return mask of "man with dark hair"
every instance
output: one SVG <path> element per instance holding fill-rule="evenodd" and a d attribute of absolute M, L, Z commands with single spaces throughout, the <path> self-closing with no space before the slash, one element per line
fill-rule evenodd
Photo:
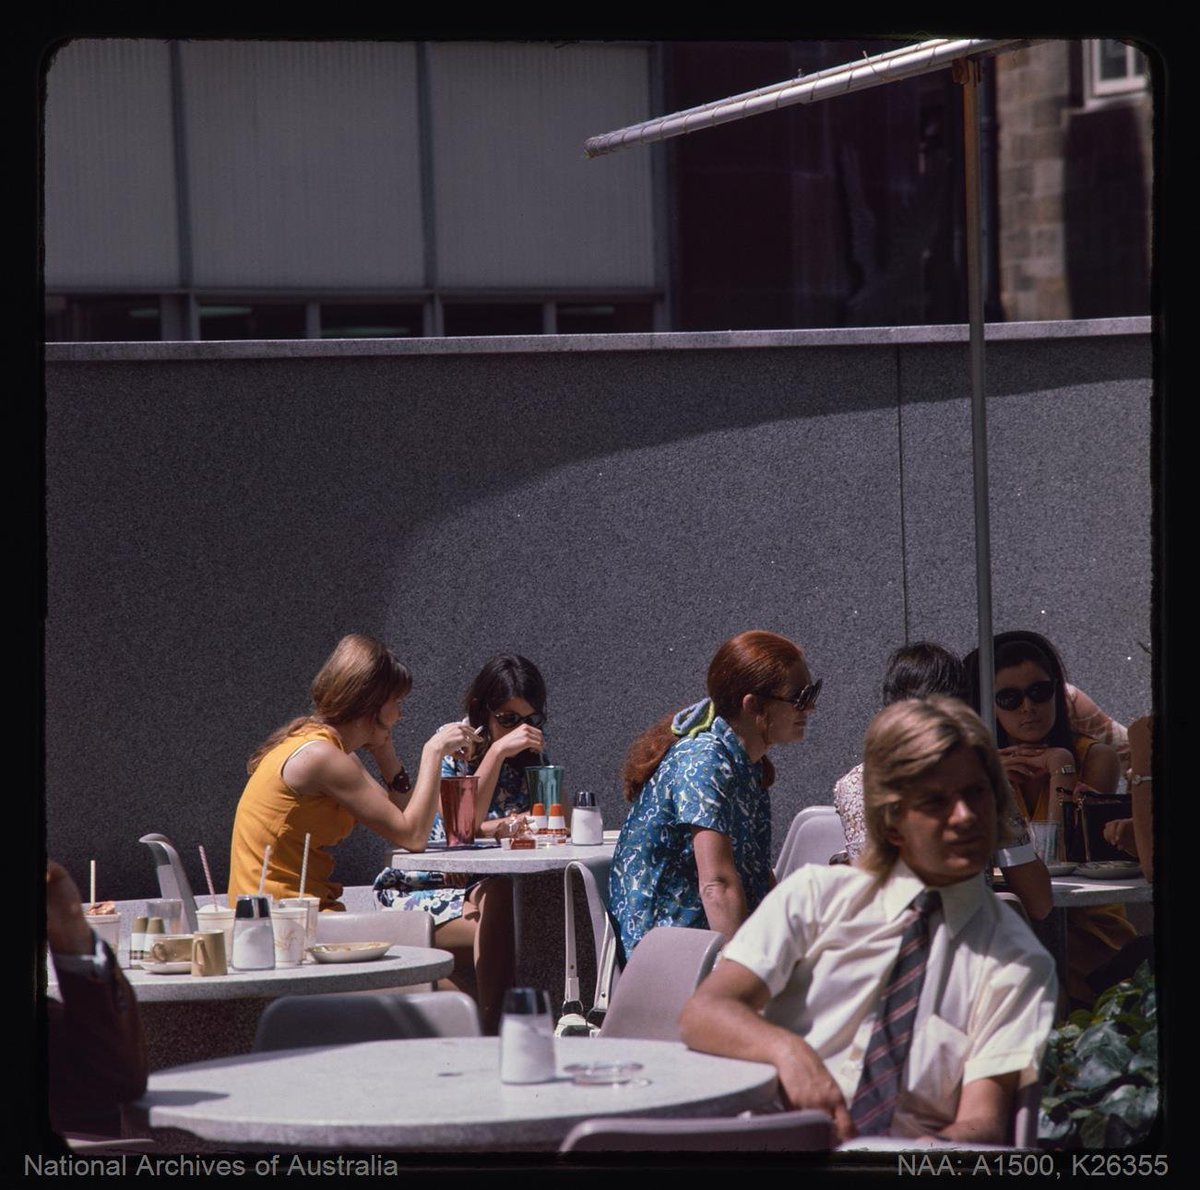
<path fill-rule="evenodd" d="M 1053 1019 L 1057 985 L 1053 961 L 1018 914 L 1001 904 L 982 879 L 999 834 L 998 815 L 1009 795 L 994 743 L 980 719 L 961 702 L 936 698 L 898 702 L 880 712 L 868 729 L 865 747 L 866 815 L 869 845 L 859 866 L 805 864 L 777 886 L 728 944 L 718 965 L 692 997 L 681 1016 L 682 1039 L 696 1050 L 773 1063 L 787 1105 L 829 1111 L 841 1140 L 858 1134 L 931 1135 L 968 1142 L 1003 1143 L 1010 1139 L 1014 1096 L 1021 1085 L 1034 1081 Z"/>
<path fill-rule="evenodd" d="M 887 706 L 906 699 L 919 699 L 938 695 L 965 700 L 967 688 L 967 672 L 958 657 L 933 642 L 921 641 L 896 649 L 889 658 L 883 684 L 883 705 Z M 1000 816 L 1011 823 L 1012 842 L 998 850 L 993 863 L 1003 871 L 1009 888 L 1021 901 L 1031 920 L 1043 920 L 1053 907 L 1049 872 L 1036 854 L 1022 815 L 1013 802 Z M 858 859 L 866 844 L 866 831 L 863 813 L 863 767 L 860 763 L 842 776 L 834 785 L 834 803 L 842 823 L 847 842 L 847 855 L 852 862 Z"/>

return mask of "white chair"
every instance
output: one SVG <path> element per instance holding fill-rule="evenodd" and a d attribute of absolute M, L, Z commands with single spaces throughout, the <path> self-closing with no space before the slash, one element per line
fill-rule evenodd
<path fill-rule="evenodd" d="M 372 941 L 387 942 L 397 945 L 428 948 L 433 946 L 433 920 L 431 915 L 422 910 L 396 909 L 360 913 L 325 911 L 318 915 L 316 939 L 318 944 Z M 416 984 L 406 990 L 409 994 L 433 991 L 433 984 Z M 367 993 L 345 993 L 349 995 L 363 995 Z"/>
<path fill-rule="evenodd" d="M 260 1018 L 253 1045 L 254 1052 L 352 1044 L 359 1042 L 426 1037 L 480 1036 L 479 1012 L 471 998 L 458 991 L 406 994 L 375 992 L 281 997 L 270 1003 Z"/>
<path fill-rule="evenodd" d="M 635 1038 L 679 1041 L 678 1019 L 687 1000 L 712 968 L 725 940 L 723 935 L 715 931 L 680 927 L 659 926 L 648 931 L 633 949 L 600 1030 L 600 1037 Z"/>
<path fill-rule="evenodd" d="M 195 899 L 185 870 L 176 848 L 168 837 L 160 833 L 149 833 L 138 840 L 149 847 L 154 858 L 161 898 L 181 900 L 183 908 L 183 925 L 186 932 L 195 932 L 198 928 Z"/>
<path fill-rule="evenodd" d="M 826 1113 L 815 1109 L 728 1118 L 687 1118 L 681 1119 L 604 1117 L 583 1121 L 572 1129 L 560 1147 L 560 1152 L 644 1151 L 673 1152 L 829 1151 L 834 1143 L 833 1122 Z"/>
<path fill-rule="evenodd" d="M 407 909 L 360 913 L 325 911 L 318 915 L 316 939 L 318 943 L 332 943 L 374 941 L 387 941 L 393 944 L 427 948 L 433 946 L 433 920 L 431 915 L 421 910 Z"/>
<path fill-rule="evenodd" d="M 803 808 L 793 819 L 775 867 L 776 880 L 781 881 L 798 867 L 806 863 L 828 864 L 832 856 L 846 848 L 846 841 L 840 818 L 833 806 L 821 805 Z"/>

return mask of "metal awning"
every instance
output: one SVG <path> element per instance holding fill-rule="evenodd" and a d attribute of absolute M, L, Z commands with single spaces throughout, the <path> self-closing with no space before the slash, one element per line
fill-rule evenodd
<path fill-rule="evenodd" d="M 969 310 L 973 475 L 981 716 L 994 733 L 994 678 L 986 426 L 984 398 L 984 354 L 979 111 L 977 93 L 980 76 L 978 59 L 1031 44 L 1028 39 L 938 39 L 930 40 L 771 85 L 589 138 L 584 144 L 587 157 L 597 157 L 628 146 L 648 144 L 798 104 L 808 104 L 953 67 L 957 81 L 964 86 L 964 166 L 966 187 L 968 304 Z"/>

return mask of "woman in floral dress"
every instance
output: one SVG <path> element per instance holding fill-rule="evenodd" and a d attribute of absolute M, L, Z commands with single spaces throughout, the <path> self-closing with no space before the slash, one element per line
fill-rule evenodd
<path fill-rule="evenodd" d="M 530 809 L 523 770 L 531 764 L 545 764 L 542 726 L 545 721 L 546 688 L 542 675 L 531 661 L 518 655 L 501 654 L 488 660 L 472 683 L 463 702 L 468 722 L 483 738 L 470 755 L 446 756 L 442 762 L 441 776 L 477 775 L 476 834 L 498 838 L 511 834 Z M 456 966 L 447 983 L 472 995 L 478 1002 L 484 1033 L 497 1032 L 503 993 L 511 984 L 515 962 L 511 882 L 505 877 L 480 878 L 469 874 L 402 871 L 388 867 L 375 881 L 376 896 L 386 908 L 423 910 L 434 916 L 434 945 L 454 953 Z M 446 844 L 444 825 L 439 813 L 429 836 L 429 844 Z"/>

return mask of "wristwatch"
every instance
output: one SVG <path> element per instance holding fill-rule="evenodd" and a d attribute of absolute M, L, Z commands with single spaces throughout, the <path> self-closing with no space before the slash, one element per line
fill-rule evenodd
<path fill-rule="evenodd" d="M 52 952 L 53 962 L 58 973 L 77 975 L 100 981 L 109 977 L 113 960 L 111 952 L 105 943 L 93 932 L 94 948 L 90 954 L 61 954 Z"/>

